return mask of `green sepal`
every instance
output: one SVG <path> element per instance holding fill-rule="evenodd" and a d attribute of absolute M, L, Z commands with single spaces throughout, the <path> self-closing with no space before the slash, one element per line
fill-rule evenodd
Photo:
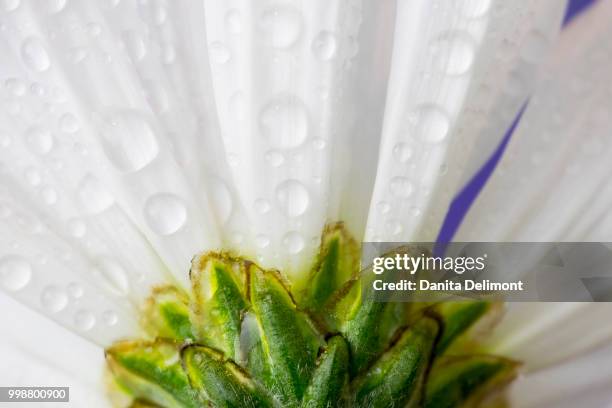
<path fill-rule="evenodd" d="M 233 362 L 225 359 L 222 353 L 213 349 L 203 346 L 191 345 L 183 349 L 182 358 L 186 372 L 193 388 L 202 392 L 209 401 L 217 408 L 246 408 L 273 407 L 272 400 L 261 387 L 251 380 L 245 372 Z"/>
<path fill-rule="evenodd" d="M 192 319 L 189 296 L 180 290 L 173 286 L 161 286 L 153 289 L 151 296 L 146 300 L 142 316 L 142 325 L 149 334 L 154 338 L 160 337 L 178 340 L 196 339 L 192 324 Z"/>
<path fill-rule="evenodd" d="M 245 272 L 243 263 L 225 254 L 208 253 L 194 259 L 190 273 L 195 299 L 194 306 L 195 314 L 198 318 L 198 332 L 200 336 L 209 339 L 207 343 L 219 348 L 228 356 L 232 358 L 236 358 L 236 349 L 239 339 L 242 316 L 248 307 L 245 297 L 244 280 Z"/>
<path fill-rule="evenodd" d="M 182 368 L 180 360 L 180 343 L 170 340 L 158 340 L 154 341 L 127 341 L 117 343 L 105 351 L 107 363 L 118 384 L 135 399 L 153 403 L 168 408 L 192 408 L 201 407 L 205 401 L 191 387 L 188 379 Z"/>
<path fill-rule="evenodd" d="M 478 407 L 483 400 L 492 397 L 494 393 L 515 378 L 519 364 L 517 362 L 500 357 L 484 355 L 466 356 L 444 357 L 437 359 L 430 374 L 426 389 L 426 394 L 424 408 L 430 408 Z"/>
<path fill-rule="evenodd" d="M 433 348 L 438 334 L 439 326 L 435 320 L 425 317 L 403 332 L 397 342 L 361 377 L 356 380 L 354 392 L 355 406 L 364 407 L 409 407 L 418 406 L 422 397 L 422 390 L 425 376 L 431 361 Z"/>
<path fill-rule="evenodd" d="M 435 352 L 439 355 L 446 351 L 449 347 L 461 337 L 478 321 L 494 307 L 495 303 L 484 301 L 455 301 L 453 302 L 444 302 L 436 304 L 428 309 L 426 313 L 435 318 L 440 322 L 442 328 L 440 338 L 437 344 Z"/>
<path fill-rule="evenodd" d="M 323 232 L 318 256 L 307 281 L 307 285 L 300 302 L 306 309 L 318 315 L 325 309 L 336 292 L 351 279 L 355 278 L 359 271 L 360 258 L 359 245 L 347 232 L 342 223 L 327 225 Z"/>
<path fill-rule="evenodd" d="M 338 406 L 340 398 L 343 394 L 348 381 L 348 368 L 349 356 L 348 347 L 345 341 L 341 336 L 337 335 L 329 339 L 324 353 L 320 357 L 318 363 L 305 394 L 302 404 L 302 408 L 326 408 Z"/>
<path fill-rule="evenodd" d="M 252 263 L 249 267 L 250 301 L 261 331 L 262 347 L 263 354 L 269 365 L 270 376 L 264 379 L 268 387 L 276 392 L 284 406 L 298 406 L 307 386 L 316 362 L 317 354 L 321 341 L 305 314 L 299 311 L 277 272 L 265 271 Z"/>

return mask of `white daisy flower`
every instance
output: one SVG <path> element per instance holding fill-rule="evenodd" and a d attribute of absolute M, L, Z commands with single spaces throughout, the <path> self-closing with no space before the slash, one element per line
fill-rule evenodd
<path fill-rule="evenodd" d="M 456 311 L 437 306 L 395 321 L 349 303 L 356 241 L 427 242 L 452 238 L 461 241 L 610 241 L 611 234 L 609 169 L 612 47 L 612 0 L 600 0 L 561 29 L 567 3 L 559 0 L 334 1 L 48 0 L 0 0 L 0 300 L 5 320 L 0 329 L 0 386 L 69 386 L 71 406 L 237 406 L 330 406 L 344 399 L 356 405 L 418 404 L 425 406 L 460 406 L 491 399 L 493 387 L 514 407 L 600 407 L 612 405 L 609 305 L 575 303 L 511 304 L 497 328 L 478 344 L 494 356 L 474 357 L 466 342 L 454 342 L 467 365 L 455 364 L 439 341 L 460 338 L 447 331 Z M 465 337 L 476 319 L 497 306 L 489 304 L 459 332 Z M 478 382 L 471 368 L 496 367 Z M 253 363 L 255 348 L 264 355 L 261 365 Z M 395 336 L 380 334 L 388 322 Z M 334 312 L 323 311 L 332 299 Z"/>

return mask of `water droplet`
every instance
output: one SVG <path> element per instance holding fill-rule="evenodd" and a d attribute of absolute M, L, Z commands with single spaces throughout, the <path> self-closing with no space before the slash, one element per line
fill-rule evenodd
<path fill-rule="evenodd" d="M 51 285 L 44 288 L 41 294 L 41 303 L 44 309 L 52 313 L 56 313 L 62 310 L 67 306 L 68 302 L 68 298 L 66 294 L 59 288 L 55 286 Z"/>
<path fill-rule="evenodd" d="M 95 177 L 91 175 L 87 175 L 81 182 L 78 187 L 77 192 L 78 199 L 85 210 L 90 213 L 99 213 L 107 209 L 114 204 L 114 198 Z"/>
<path fill-rule="evenodd" d="M 108 310 L 103 313 L 102 318 L 102 319 L 107 326 L 112 326 L 116 325 L 118 321 L 118 317 L 116 313 L 110 310 Z"/>
<path fill-rule="evenodd" d="M 187 219 L 187 210 L 182 200 L 173 194 L 165 193 L 159 193 L 150 197 L 146 202 L 144 206 L 144 213 L 147 223 L 151 229 L 160 235 L 170 235 L 176 233 L 185 223 Z"/>
<path fill-rule="evenodd" d="M 67 133 L 73 133 L 79 130 L 79 124 L 75 116 L 71 113 L 67 113 L 62 115 L 59 121 L 59 127 L 62 132 Z"/>
<path fill-rule="evenodd" d="M 41 176 L 39 172 L 36 168 L 30 167 L 25 170 L 24 176 L 25 175 L 26 180 L 30 185 L 35 186 L 39 185 L 40 184 L 42 180 Z"/>
<path fill-rule="evenodd" d="M 264 234 L 260 234 L 256 236 L 255 241 L 257 246 L 261 248 L 266 248 L 270 243 L 270 239 Z"/>
<path fill-rule="evenodd" d="M 254 206 L 255 209 L 258 213 L 263 214 L 267 213 L 270 211 L 271 207 L 270 203 L 266 200 L 261 198 L 256 200 L 255 199 Z"/>
<path fill-rule="evenodd" d="M 149 123 L 143 115 L 135 111 L 127 110 L 110 114 L 103 126 L 102 135 L 102 140 L 105 153 L 111 162 L 120 170 L 126 172 L 132 172 L 140 170 L 146 166 L 156 158 L 159 152 L 159 146 L 155 135 Z"/>
<path fill-rule="evenodd" d="M 227 222 L 232 212 L 233 202 L 231 194 L 225 182 L 218 177 L 214 176 L 209 178 L 210 193 L 210 197 L 217 219 L 222 223 Z"/>
<path fill-rule="evenodd" d="M 47 3 L 47 8 L 48 12 L 53 13 L 57 13 L 64 9 L 67 3 L 67 0 L 48 0 Z"/>
<path fill-rule="evenodd" d="M 30 37 L 24 41 L 21 48 L 21 55 L 24 62 L 30 69 L 41 72 L 49 69 L 51 62 L 46 49 L 43 43 L 40 39 L 34 37 Z"/>
<path fill-rule="evenodd" d="M 297 254 L 303 250 L 304 246 L 304 240 L 300 233 L 294 231 L 286 233 L 283 239 L 283 243 L 290 254 Z"/>
<path fill-rule="evenodd" d="M 453 31 L 444 34 L 437 39 L 432 46 L 435 63 L 440 70 L 450 75 L 460 75 L 466 73 L 471 67 L 474 61 L 475 49 L 473 42 L 469 34 L 462 32 L 457 32 Z"/>
<path fill-rule="evenodd" d="M 382 201 L 377 204 L 377 207 L 379 211 L 381 214 L 385 214 L 389 212 L 391 208 L 390 204 L 386 202 Z"/>
<path fill-rule="evenodd" d="M 273 167 L 278 167 L 282 165 L 284 161 L 284 157 L 281 153 L 277 151 L 271 150 L 272 151 L 268 151 L 265 155 L 265 160 Z"/>
<path fill-rule="evenodd" d="M 261 15 L 260 22 L 260 28 L 262 32 L 264 41 L 273 47 L 282 49 L 290 47 L 296 42 L 300 35 L 302 30 L 302 17 L 299 11 L 292 7 L 276 5 L 267 8 Z"/>
<path fill-rule="evenodd" d="M 73 282 L 68 285 L 67 289 L 68 293 L 72 298 L 77 299 L 83 296 L 83 288 L 77 283 Z"/>
<path fill-rule="evenodd" d="M 476 18 L 484 16 L 488 12 L 491 5 L 491 0 L 463 0 L 463 13 L 466 17 L 471 18 Z"/>
<path fill-rule="evenodd" d="M 399 235 L 402 231 L 402 226 L 400 222 L 396 220 L 388 220 L 385 224 L 387 230 L 390 234 L 395 235 Z"/>
<path fill-rule="evenodd" d="M 337 42 L 336 38 L 334 34 L 328 31 L 322 31 L 315 36 L 312 42 L 312 50 L 314 55 L 319 59 L 325 61 L 332 59 L 335 56 L 337 48 Z"/>
<path fill-rule="evenodd" d="M 233 9 L 228 11 L 225 17 L 226 25 L 229 32 L 234 34 L 238 34 L 242 32 L 242 27 L 240 11 Z"/>
<path fill-rule="evenodd" d="M 58 196 L 56 191 L 51 187 L 46 186 L 48 187 L 43 187 L 40 192 L 41 197 L 44 203 L 48 205 L 52 205 L 56 203 L 58 199 Z"/>
<path fill-rule="evenodd" d="M 20 0 L 0 0 L 0 8 L 5 11 L 12 11 L 16 9 L 20 6 L 21 2 Z"/>
<path fill-rule="evenodd" d="M 325 140 L 324 140 L 320 138 L 315 138 L 312 142 L 314 148 L 318 150 L 322 150 L 325 148 L 326 144 Z"/>
<path fill-rule="evenodd" d="M 541 31 L 537 30 L 531 30 L 528 35 L 521 50 L 521 55 L 526 62 L 533 63 L 537 63 L 546 55 L 546 51 L 548 47 L 549 42 L 546 36 Z"/>
<path fill-rule="evenodd" d="M 412 182 L 408 179 L 404 177 L 395 177 L 391 179 L 390 186 L 391 191 L 394 195 L 405 198 L 410 196 L 414 189 Z"/>
<path fill-rule="evenodd" d="M 0 258 L 0 283 L 7 291 L 18 291 L 22 289 L 30 282 L 32 275 L 32 269 L 30 264 L 22 257 L 14 255 L 8 255 Z"/>
<path fill-rule="evenodd" d="M 408 144 L 404 143 L 397 143 L 393 149 L 393 155 L 399 163 L 404 163 L 408 162 L 410 158 L 411 158 L 413 153 L 412 150 Z"/>
<path fill-rule="evenodd" d="M 86 233 L 87 228 L 85 222 L 79 219 L 75 218 L 68 220 L 67 225 L 68 231 L 71 236 L 78 238 L 82 238 Z"/>
<path fill-rule="evenodd" d="M 24 95 L 26 91 L 26 87 L 25 83 L 21 80 L 16 78 L 9 78 L 7 79 L 6 79 L 4 84 L 5 84 L 6 89 L 15 96 L 22 96 Z"/>
<path fill-rule="evenodd" d="M 223 64 L 230 60 L 230 52 L 228 48 L 222 43 L 217 41 L 210 44 L 209 47 L 210 56 L 212 61 L 218 64 Z"/>
<path fill-rule="evenodd" d="M 308 207 L 310 199 L 308 191 L 302 183 L 296 180 L 287 180 L 278 185 L 276 192 L 276 196 L 279 207 L 283 213 L 291 217 L 295 217 L 304 214 Z"/>
<path fill-rule="evenodd" d="M 410 120 L 413 125 L 413 130 L 416 135 L 426 142 L 437 143 L 445 139 L 449 131 L 450 126 L 450 122 L 446 114 L 440 109 L 433 105 L 426 104 L 421 106 L 410 114 Z"/>
<path fill-rule="evenodd" d="M 83 331 L 87 331 L 92 329 L 95 324 L 95 316 L 90 312 L 86 310 L 80 310 L 75 313 L 74 318 L 74 323 L 77 328 Z"/>
<path fill-rule="evenodd" d="M 130 57 L 134 61 L 138 61 L 142 60 L 145 56 L 147 51 L 145 43 L 141 35 L 135 31 L 131 30 L 127 30 L 122 33 L 123 42 Z"/>
<path fill-rule="evenodd" d="M 280 149 L 286 149 L 296 147 L 303 143 L 307 136 L 308 130 L 308 120 L 305 106 L 296 96 L 282 96 L 275 99 L 265 106 L 262 111 L 260 117 L 260 128 L 263 135 L 273 147 Z"/>
<path fill-rule="evenodd" d="M 33 153 L 43 155 L 49 153 L 53 147 L 54 142 L 52 134 L 47 130 L 40 127 L 34 126 L 27 130 L 25 135 L 25 139 L 26 143 L 29 148 Z"/>
<path fill-rule="evenodd" d="M 94 275 L 102 278 L 107 288 L 113 293 L 120 296 L 124 296 L 128 294 L 129 290 L 129 283 L 127 274 L 121 265 L 111 258 L 105 257 L 101 257 L 95 260 Z"/>

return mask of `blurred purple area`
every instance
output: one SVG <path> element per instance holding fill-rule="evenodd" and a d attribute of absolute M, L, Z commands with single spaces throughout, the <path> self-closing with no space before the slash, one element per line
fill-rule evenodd
<path fill-rule="evenodd" d="M 457 195 L 450 205 L 443 224 L 437 238 L 437 242 L 441 244 L 451 242 L 462 221 L 473 203 L 493 172 L 504 152 L 506 147 L 510 140 L 514 131 L 520 120 L 528 102 L 526 102 L 521 109 L 510 127 L 506 132 L 500 143 L 491 156 L 474 176 L 467 184 Z M 567 6 L 563 22 L 563 26 L 568 24 L 591 6 L 598 0 L 569 0 Z"/>

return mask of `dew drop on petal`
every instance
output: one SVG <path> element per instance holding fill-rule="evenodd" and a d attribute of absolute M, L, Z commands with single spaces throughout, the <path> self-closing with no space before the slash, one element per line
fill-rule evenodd
<path fill-rule="evenodd" d="M 36 154 L 43 155 L 49 153 L 53 147 L 54 143 L 53 137 L 50 131 L 37 126 L 34 126 L 27 130 L 25 136 L 25 140 L 28 147 L 32 152 Z"/>
<path fill-rule="evenodd" d="M 409 197 L 412 193 L 414 189 L 412 182 L 408 179 L 404 177 L 393 177 L 390 182 L 390 187 L 391 193 L 399 197 L 405 197 L 403 198 Z"/>
<path fill-rule="evenodd" d="M 267 162 L 273 167 L 278 167 L 282 165 L 284 161 L 284 156 L 280 152 L 273 150 L 271 150 L 266 153 L 264 157 Z"/>
<path fill-rule="evenodd" d="M 310 199 L 308 191 L 304 185 L 299 181 L 290 179 L 279 184 L 276 190 L 276 196 L 279 207 L 283 213 L 291 217 L 299 216 L 305 213 L 310 203 Z"/>
<path fill-rule="evenodd" d="M 18 291 L 22 289 L 30 282 L 32 275 L 32 268 L 29 262 L 22 257 L 14 255 L 8 255 L 0 258 L 0 283 L 7 291 Z"/>
<path fill-rule="evenodd" d="M 129 290 L 129 282 L 126 271 L 124 269 L 118 262 L 108 257 L 100 257 L 94 261 L 94 275 L 101 277 L 108 289 L 114 294 L 124 296 L 128 294 Z"/>
<path fill-rule="evenodd" d="M 263 214 L 267 213 L 270 211 L 271 207 L 270 203 L 266 200 L 261 198 L 256 200 L 255 199 L 254 206 L 255 209 L 258 213 Z"/>
<path fill-rule="evenodd" d="M 114 311 L 108 310 L 103 313 L 102 318 L 102 319 L 107 326 L 112 326 L 116 325 L 118 321 L 118 317 L 116 313 Z"/>
<path fill-rule="evenodd" d="M 87 175 L 80 183 L 77 190 L 77 195 L 80 203 L 85 210 L 90 213 L 99 213 L 111 207 L 114 203 L 114 198 L 95 177 L 91 175 Z"/>
<path fill-rule="evenodd" d="M 305 245 L 304 240 L 302 236 L 299 232 L 295 231 L 291 231 L 286 234 L 283 238 L 283 243 L 286 248 L 288 253 L 293 254 L 297 254 L 301 252 Z"/>
<path fill-rule="evenodd" d="M 33 37 L 28 37 L 23 43 L 21 47 L 21 55 L 24 62 L 30 69 L 41 72 L 49 69 L 51 62 L 47 51 L 43 43 L 40 39 Z"/>
<path fill-rule="evenodd" d="M 47 8 L 48 12 L 53 13 L 57 13 L 61 11 L 66 7 L 68 0 L 47 0 Z"/>
<path fill-rule="evenodd" d="M 471 67 L 473 63 L 475 55 L 475 47 L 471 38 L 468 33 L 452 31 L 444 34 L 440 37 L 432 44 L 432 48 L 434 55 L 435 63 L 439 70 L 450 75 L 458 75 L 465 74 Z"/>
<path fill-rule="evenodd" d="M 225 182 L 219 177 L 214 176 L 209 178 L 210 192 L 210 196 L 209 196 L 217 218 L 222 224 L 228 221 L 231 215 L 233 207 L 233 202 L 231 194 Z"/>
<path fill-rule="evenodd" d="M 260 234 L 255 237 L 255 242 L 257 246 L 261 248 L 265 248 L 269 246 L 270 242 L 270 241 L 269 237 L 264 234 Z"/>
<path fill-rule="evenodd" d="M 262 12 L 260 19 L 259 24 L 262 35 L 263 41 L 267 44 L 275 48 L 283 49 L 291 47 L 297 41 L 301 34 L 302 28 L 302 17 L 300 12 L 296 9 L 290 6 L 278 5 L 271 5 Z"/>
<path fill-rule="evenodd" d="M 301 100 L 294 96 L 286 95 L 275 98 L 262 109 L 259 122 L 262 135 L 267 139 L 272 147 L 279 149 L 286 149 L 296 147 L 303 143 L 307 137 L 308 131 L 308 119 L 306 109 Z"/>
<path fill-rule="evenodd" d="M 102 140 L 105 153 L 111 162 L 120 170 L 126 172 L 132 172 L 140 170 L 146 166 L 156 158 L 159 152 L 159 146 L 155 135 L 149 123 L 142 114 L 135 111 L 127 110 L 109 114 L 107 119 L 102 128 Z"/>
<path fill-rule="evenodd" d="M 430 105 L 426 104 L 419 107 L 409 115 L 411 121 L 413 125 L 414 133 L 424 141 L 432 143 L 438 143 L 445 139 L 448 134 L 450 126 L 450 122 L 445 112 L 434 105 Z"/>
<path fill-rule="evenodd" d="M 59 127 L 62 132 L 67 133 L 73 133 L 79 130 L 79 124 L 75 116 L 71 113 L 67 113 L 62 115 L 59 121 Z"/>
<path fill-rule="evenodd" d="M 165 193 L 158 193 L 148 198 L 144 206 L 144 215 L 147 223 L 153 231 L 160 235 L 170 235 L 175 233 L 184 226 L 187 219 L 187 210 L 182 200 L 173 194 Z"/>
<path fill-rule="evenodd" d="M 463 0 L 463 13 L 466 17 L 471 18 L 478 18 L 483 16 L 489 11 L 491 4 L 491 0 Z"/>
<path fill-rule="evenodd" d="M 391 207 L 389 203 L 384 201 L 382 201 L 377 204 L 377 208 L 378 210 L 381 214 L 385 214 L 389 212 L 391 208 Z"/>
<path fill-rule="evenodd" d="M 53 313 L 56 313 L 62 310 L 67 306 L 68 302 L 68 296 L 59 288 L 53 285 L 49 285 L 42 290 L 41 297 L 41 303 L 44 309 Z"/>
<path fill-rule="evenodd" d="M 335 56 L 337 48 L 337 42 L 336 38 L 334 34 L 328 31 L 322 31 L 315 36 L 312 42 L 312 50 L 315 57 L 322 61 L 326 61 L 331 59 Z"/>
<path fill-rule="evenodd" d="M 413 152 L 409 145 L 405 143 L 398 143 L 394 146 L 393 151 L 393 155 L 396 160 L 401 163 L 405 163 L 409 161 L 409 160 L 412 156 Z"/>
<path fill-rule="evenodd" d="M 83 331 L 91 330 L 94 326 L 96 321 L 95 317 L 90 311 L 84 310 L 80 310 L 75 313 L 74 318 L 74 323 L 77 328 Z"/>
<path fill-rule="evenodd" d="M 68 285 L 67 290 L 68 294 L 74 299 L 77 299 L 83 296 L 83 289 L 78 283 L 74 282 L 73 282 Z"/>

